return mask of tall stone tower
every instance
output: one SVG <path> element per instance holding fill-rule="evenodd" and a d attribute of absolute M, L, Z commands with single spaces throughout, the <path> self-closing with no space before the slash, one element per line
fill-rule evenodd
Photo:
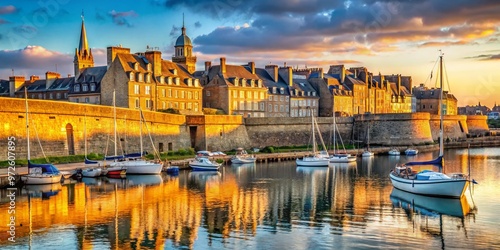
<path fill-rule="evenodd" d="M 94 67 L 94 63 L 93 56 L 88 44 L 85 27 L 83 13 L 82 15 L 82 21 L 80 38 L 79 47 L 75 49 L 74 64 L 75 80 L 79 76 L 83 69 L 90 67 Z"/>
<path fill-rule="evenodd" d="M 196 69 L 196 62 L 197 58 L 192 55 L 192 47 L 193 49 L 192 43 L 190 39 L 186 34 L 186 29 L 184 25 L 184 21 L 183 19 L 182 33 L 177 39 L 174 47 L 175 49 L 175 55 L 171 58 L 174 63 L 182 64 L 190 73 L 194 73 Z"/>

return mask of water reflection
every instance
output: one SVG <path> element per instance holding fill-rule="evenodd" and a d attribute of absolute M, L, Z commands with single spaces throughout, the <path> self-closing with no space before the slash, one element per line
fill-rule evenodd
<path fill-rule="evenodd" d="M 407 161 L 406 157 L 378 156 L 349 164 L 331 164 L 328 168 L 295 167 L 294 162 L 261 163 L 250 166 L 226 167 L 217 172 L 200 172 L 180 171 L 179 176 L 128 176 L 123 179 L 93 178 L 83 178 L 82 182 L 59 186 L 39 187 L 18 190 L 16 201 L 16 225 L 23 224 L 16 229 L 17 242 L 13 244 L 8 242 L 5 234 L 0 234 L 1 246 L 16 246 L 22 249 L 32 245 L 47 249 L 54 248 L 53 241 L 57 238 L 57 246 L 104 249 L 175 248 L 215 249 L 228 248 L 232 249 L 245 247 L 281 249 L 360 248 L 372 247 L 385 248 L 431 248 L 440 246 L 474 248 L 500 247 L 496 236 L 498 222 L 496 198 L 500 195 L 499 170 L 492 157 L 473 159 L 471 165 L 479 184 L 473 199 L 445 201 L 438 198 L 420 197 L 393 189 L 388 177 L 390 169 L 400 161 Z M 446 151 L 448 170 L 457 172 L 463 169 L 465 157 L 461 156 L 460 151 Z M 9 205 L 5 190 L 1 190 L 0 210 L 7 211 Z M 424 153 L 416 157 L 432 159 L 433 153 Z M 481 214 L 471 206 L 473 200 L 481 208 Z M 8 213 L 0 213 L 0 219 L 8 222 Z M 0 225 L 0 231 L 6 231 L 5 225 Z M 28 227 L 30 220 L 33 228 Z"/>

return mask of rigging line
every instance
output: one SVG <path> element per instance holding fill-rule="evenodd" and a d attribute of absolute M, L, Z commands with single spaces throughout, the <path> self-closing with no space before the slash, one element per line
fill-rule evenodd
<path fill-rule="evenodd" d="M 36 125 L 37 124 L 33 124 L 33 125 L 37 139 L 39 145 L 41 149 L 42 154 L 47 163 L 50 163 L 44 151 L 40 140 L 37 132 Z"/>
<path fill-rule="evenodd" d="M 145 128 L 146 126 L 146 131 L 147 131 L 152 145 L 153 151 L 154 149 L 154 154 L 157 156 L 160 161 L 161 161 L 161 158 L 159 152 L 157 151 L 154 143 L 146 121 L 143 113 L 141 109 L 140 111 L 141 115 L 141 119 L 143 119 L 144 123 Z"/>
<path fill-rule="evenodd" d="M 426 84 L 428 80 L 431 81 L 434 69 L 436 68 L 437 63 L 439 59 L 439 57 L 435 62 L 434 66 L 433 66 L 430 74 L 429 74 L 424 82 L 424 86 Z M 436 78 L 437 80 L 437 77 Z"/>

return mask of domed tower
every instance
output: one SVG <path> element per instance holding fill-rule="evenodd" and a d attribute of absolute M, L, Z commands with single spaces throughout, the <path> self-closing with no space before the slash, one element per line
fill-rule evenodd
<path fill-rule="evenodd" d="M 193 48 L 191 40 L 186 34 L 186 29 L 184 25 L 184 21 L 183 19 L 182 33 L 177 39 L 174 47 L 175 49 L 175 54 L 172 58 L 172 62 L 184 65 L 187 70 L 191 73 L 194 73 L 196 69 L 196 62 L 197 58 L 192 55 L 192 48 Z"/>
<path fill-rule="evenodd" d="M 88 44 L 84 22 L 84 18 L 82 13 L 82 18 L 81 33 L 80 38 L 79 47 L 75 49 L 74 64 L 75 79 L 77 79 L 79 75 L 85 68 L 94 67 L 94 63 L 93 56 Z"/>

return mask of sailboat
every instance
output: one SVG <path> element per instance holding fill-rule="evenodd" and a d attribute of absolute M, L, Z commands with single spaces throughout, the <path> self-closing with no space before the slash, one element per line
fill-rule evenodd
<path fill-rule="evenodd" d="M 105 156 L 105 160 L 112 160 L 112 161 L 106 169 L 108 178 L 109 177 L 118 177 L 126 174 L 126 167 L 119 161 L 125 158 L 124 157 L 123 155 L 118 155 L 117 150 L 117 132 L 116 111 L 116 93 L 114 89 L 113 94 L 113 108 L 114 130 L 114 156 Z"/>
<path fill-rule="evenodd" d="M 362 157 L 364 158 L 373 157 L 374 155 L 374 153 L 370 151 L 370 123 L 368 123 L 367 134 L 367 146 L 366 150 L 362 153 Z"/>
<path fill-rule="evenodd" d="M 344 145 L 341 137 L 339 132 L 339 138 L 341 142 L 343 148 L 343 152 L 341 153 L 337 152 L 336 133 L 337 126 L 336 123 L 335 110 L 333 113 L 333 155 L 331 155 L 329 159 L 330 163 L 345 163 L 352 162 L 356 161 L 356 156 L 353 156 L 347 153 L 346 153 Z"/>
<path fill-rule="evenodd" d="M 440 97 L 439 102 L 440 122 L 439 145 L 439 156 L 434 160 L 422 162 L 409 162 L 400 166 L 396 166 L 389 175 L 394 188 L 396 188 L 408 192 L 422 195 L 446 197 L 459 198 L 463 195 L 469 183 L 468 177 L 461 173 L 449 175 L 442 173 L 444 148 L 443 137 L 443 130 L 444 132 L 442 105 L 443 101 L 443 54 L 439 55 L 440 67 Z M 436 165 L 440 168 L 439 172 L 428 170 L 424 170 L 419 173 L 412 171 L 411 165 Z"/>
<path fill-rule="evenodd" d="M 27 185 L 36 184 L 47 184 L 58 183 L 61 181 L 62 175 L 58 169 L 54 165 L 50 164 L 35 164 L 30 161 L 30 149 L 29 130 L 28 103 L 27 94 L 27 90 L 25 86 L 25 93 L 26 125 L 26 130 L 27 150 L 28 170 L 28 174 L 21 176 L 21 180 Z"/>
<path fill-rule="evenodd" d="M 135 160 L 128 160 L 121 163 L 126 166 L 127 170 L 127 174 L 160 174 L 163 168 L 163 162 L 157 162 L 147 161 L 142 159 L 144 150 L 143 152 L 142 129 L 142 124 L 144 120 L 145 122 L 144 116 L 141 109 L 139 109 L 140 117 L 140 150 L 139 159 Z M 155 154 L 157 154 L 157 152 L 152 141 L 151 135 L 150 134 L 151 143 L 152 143 Z M 160 158 L 159 156 L 158 154 L 158 158 Z"/>
<path fill-rule="evenodd" d="M 296 162 L 297 166 L 317 167 L 328 166 L 329 162 L 328 154 L 319 130 L 317 123 L 314 118 L 314 116 L 311 112 L 312 128 L 312 147 L 313 151 L 311 156 L 305 156 L 301 159 L 296 159 Z M 317 149 L 317 145 L 315 135 L 315 130 L 317 129 L 321 143 L 322 143 L 323 150 L 321 153 L 316 151 Z"/>
<path fill-rule="evenodd" d="M 98 167 L 102 164 L 101 163 L 97 161 L 92 161 L 87 158 L 87 141 L 86 122 L 86 118 L 85 116 L 84 127 L 84 137 L 85 143 L 84 141 L 85 147 L 85 159 L 84 163 L 86 168 L 82 169 L 81 173 L 83 177 L 96 177 L 101 175 L 102 171 L 102 169 Z"/>

